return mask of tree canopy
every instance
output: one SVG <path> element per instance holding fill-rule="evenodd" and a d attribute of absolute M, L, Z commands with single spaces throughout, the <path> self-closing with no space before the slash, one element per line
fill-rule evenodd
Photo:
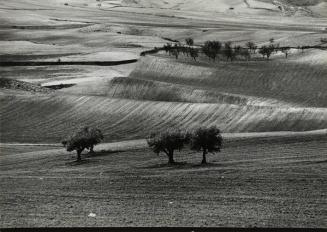
<path fill-rule="evenodd" d="M 147 138 L 147 142 L 152 151 L 158 154 L 158 156 L 160 152 L 164 152 L 167 155 L 168 159 L 168 164 L 172 164 L 175 163 L 174 158 L 174 151 L 176 150 L 180 150 L 188 143 L 189 139 L 190 136 L 186 133 L 184 133 L 178 130 L 174 130 L 172 129 L 164 132 L 160 133 L 157 134 L 153 133 Z"/>
<path fill-rule="evenodd" d="M 203 152 L 203 155 L 202 164 L 207 164 L 206 155 L 208 152 L 212 153 L 216 152 L 220 152 L 222 145 L 223 139 L 220 133 L 220 130 L 215 126 L 212 127 L 208 128 L 199 127 L 201 128 L 196 129 L 192 135 L 191 144 L 191 148 L 192 150 L 201 151 Z"/>
<path fill-rule="evenodd" d="M 77 160 L 80 161 L 81 159 L 81 152 L 85 149 L 90 149 L 91 152 L 93 152 L 93 147 L 97 144 L 101 142 L 104 138 L 103 134 L 102 134 L 101 130 L 97 129 L 98 128 L 83 127 L 67 138 L 66 140 L 62 141 L 62 143 L 66 148 L 66 150 L 70 152 L 76 150 L 77 154 Z"/>

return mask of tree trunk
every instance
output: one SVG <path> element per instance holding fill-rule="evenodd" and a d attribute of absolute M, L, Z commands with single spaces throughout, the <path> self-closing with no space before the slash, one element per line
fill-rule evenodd
<path fill-rule="evenodd" d="M 91 145 L 90 148 L 90 153 L 94 153 L 94 145 Z"/>
<path fill-rule="evenodd" d="M 206 155 L 207 153 L 205 149 L 203 151 L 203 158 L 201 163 L 203 164 L 207 164 L 206 157 Z"/>
<path fill-rule="evenodd" d="M 168 159 L 168 164 L 174 164 L 175 162 L 173 158 L 173 151 L 169 151 L 168 155 L 169 161 Z"/>
<path fill-rule="evenodd" d="M 77 161 L 80 162 L 81 160 L 81 154 L 82 150 L 80 149 L 76 150 L 77 152 Z"/>

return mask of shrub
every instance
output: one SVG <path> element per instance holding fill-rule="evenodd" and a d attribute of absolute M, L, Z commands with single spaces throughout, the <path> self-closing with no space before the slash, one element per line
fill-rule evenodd
<path fill-rule="evenodd" d="M 98 129 L 94 128 L 84 127 L 76 132 L 72 135 L 67 138 L 66 140 L 62 141 L 62 143 L 66 149 L 66 150 L 70 152 L 76 150 L 77 154 L 77 161 L 81 161 L 81 154 L 84 149 L 88 149 L 91 151 L 89 152 L 94 152 L 93 149 L 95 145 L 101 142 L 104 138 L 102 132 Z"/>
<path fill-rule="evenodd" d="M 213 153 L 214 152 L 220 152 L 222 145 L 223 139 L 220 133 L 220 130 L 215 126 L 208 128 L 203 128 L 201 127 L 194 131 L 192 135 L 191 144 L 191 150 L 202 151 L 203 156 L 202 163 L 203 164 L 207 164 L 206 155 L 209 152 Z"/>

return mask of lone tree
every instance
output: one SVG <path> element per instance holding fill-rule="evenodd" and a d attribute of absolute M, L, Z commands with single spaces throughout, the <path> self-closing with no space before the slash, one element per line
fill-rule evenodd
<path fill-rule="evenodd" d="M 99 129 L 95 128 L 84 127 L 67 138 L 66 140 L 62 141 L 63 146 L 67 148 L 65 149 L 70 152 L 76 150 L 77 154 L 77 161 L 81 161 L 81 154 L 84 149 L 89 149 L 93 154 L 93 149 L 95 145 L 101 142 L 104 138 L 103 134 L 102 133 Z"/>
<path fill-rule="evenodd" d="M 200 127 L 193 133 L 191 141 L 191 149 L 194 150 L 198 151 L 202 151 L 203 155 L 202 164 L 207 164 L 206 155 L 209 152 L 213 153 L 216 152 L 220 152 L 222 145 L 223 139 L 220 133 L 220 130 L 215 126 L 208 128 L 204 128 Z"/>
<path fill-rule="evenodd" d="M 175 163 L 174 158 L 174 153 L 175 149 L 180 151 L 189 141 L 191 137 L 186 133 L 176 130 L 167 130 L 167 131 L 157 134 L 151 134 L 147 139 L 148 146 L 156 153 L 159 155 L 160 152 L 164 152 L 167 155 L 168 159 L 168 164 L 173 164 Z"/>

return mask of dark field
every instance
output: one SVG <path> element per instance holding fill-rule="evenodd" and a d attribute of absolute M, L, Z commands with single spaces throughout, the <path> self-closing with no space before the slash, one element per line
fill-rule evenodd
<path fill-rule="evenodd" d="M 326 157 L 327 143 L 320 138 L 298 142 L 288 140 L 254 144 L 244 141 L 236 145 L 227 145 L 221 154 L 209 155 L 210 165 L 200 166 L 201 155 L 188 151 L 176 154 L 176 160 L 181 164 L 169 167 L 166 164 L 166 157 L 162 155 L 158 157 L 147 149 L 131 151 L 99 153 L 91 157 L 86 155 L 82 164 L 77 165 L 73 161 L 73 154 L 69 155 L 62 150 L 42 151 L 22 154 L 2 156 L 0 180 L 1 218 L 1 227 L 60 226 L 223 226 L 296 227 L 326 227 L 326 194 L 327 190 L 326 179 Z M 95 217 L 87 216 L 94 212 Z"/>

